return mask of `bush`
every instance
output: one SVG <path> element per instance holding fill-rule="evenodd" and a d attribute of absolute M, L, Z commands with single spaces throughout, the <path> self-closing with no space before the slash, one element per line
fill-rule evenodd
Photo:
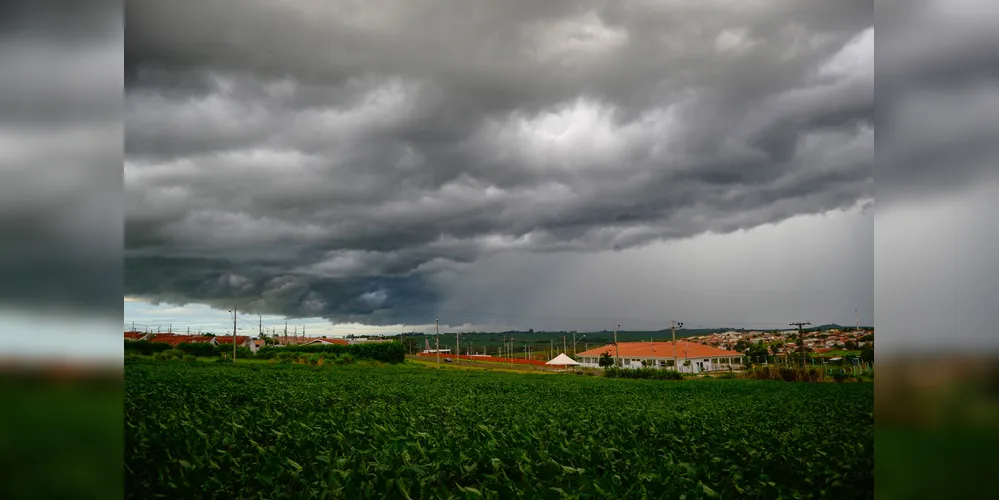
<path fill-rule="evenodd" d="M 338 345 L 329 345 L 323 344 L 277 347 L 262 347 L 257 354 L 257 358 L 268 359 L 286 353 L 294 353 L 298 356 L 305 354 L 326 354 L 328 359 L 344 354 L 350 354 L 353 359 L 369 359 L 389 363 L 399 363 L 404 362 L 406 351 L 401 342 L 396 341 L 388 343 Z"/>
<path fill-rule="evenodd" d="M 178 349 L 189 355 L 200 357 L 214 357 L 220 354 L 218 346 L 216 346 L 210 343 L 182 343 L 177 346 Z"/>
<path fill-rule="evenodd" d="M 167 349 L 154 355 L 154 359 L 163 361 L 170 360 L 179 360 L 184 358 L 184 352 L 178 349 Z"/>
<path fill-rule="evenodd" d="M 833 372 L 832 376 L 836 383 L 841 383 L 845 381 L 850 377 L 842 370 L 837 370 Z"/>
<path fill-rule="evenodd" d="M 782 365 L 766 365 L 762 366 L 756 366 L 748 370 L 743 373 L 743 378 L 759 380 L 780 380 L 792 382 L 817 382 L 823 380 L 825 377 L 823 370 L 817 367 L 805 367 L 805 368 Z"/>
<path fill-rule="evenodd" d="M 659 370 L 646 368 L 636 369 L 630 369 L 614 367 L 609 367 L 604 370 L 604 376 L 611 378 L 646 379 L 665 380 L 683 380 L 683 375 L 677 371 L 673 370 Z"/>
<path fill-rule="evenodd" d="M 127 341 L 126 339 L 124 346 L 125 352 L 130 352 L 145 355 L 152 355 L 170 349 L 170 345 L 163 343 L 154 343 L 146 341 Z"/>
<path fill-rule="evenodd" d="M 734 373 L 730 371 L 719 374 L 717 377 L 719 379 L 735 379 L 736 377 Z"/>
<path fill-rule="evenodd" d="M 347 352 L 343 354 L 339 355 L 335 358 L 334 362 L 338 365 L 342 365 L 353 364 L 355 360 L 353 356 Z"/>
<path fill-rule="evenodd" d="M 197 362 L 197 360 L 196 356 L 188 354 L 183 357 L 184 362 Z"/>

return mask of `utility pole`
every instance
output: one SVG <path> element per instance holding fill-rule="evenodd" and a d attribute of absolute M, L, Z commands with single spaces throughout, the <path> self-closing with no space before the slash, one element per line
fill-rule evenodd
<path fill-rule="evenodd" d="M 259 329 L 258 338 L 263 338 L 264 334 L 263 335 L 262 322 L 262 315 L 258 314 L 258 325 Z"/>
<path fill-rule="evenodd" d="M 806 365 L 805 360 L 805 348 L 803 338 L 803 332 L 802 327 L 807 325 L 811 326 L 810 322 L 793 322 L 789 324 L 792 326 L 797 326 L 799 334 L 799 348 L 802 358 L 802 365 L 803 369 Z"/>
<path fill-rule="evenodd" d="M 650 344 L 652 351 L 652 367 L 656 369 L 655 356 L 655 351 L 654 338 L 653 338 L 651 339 L 650 340 Z"/>
<path fill-rule="evenodd" d="M 288 324 L 287 319 L 284 328 L 284 342 L 286 346 L 288 343 L 287 328 Z"/>
<path fill-rule="evenodd" d="M 567 352 L 566 343 L 566 336 L 563 336 L 563 352 Z"/>
<path fill-rule="evenodd" d="M 460 358 L 460 332 L 456 330 L 456 343 L 455 356 L 455 360 L 456 366 L 459 362 Z"/>
<path fill-rule="evenodd" d="M 437 360 L 438 368 L 440 364 L 440 359 L 439 336 L 439 319 L 436 319 L 436 327 L 435 344 L 435 348 Z"/>
<path fill-rule="evenodd" d="M 575 331 L 573 331 L 573 355 L 574 359 L 576 355 L 576 342 Z"/>
<path fill-rule="evenodd" d="M 620 364 L 619 348 L 617 336 L 617 332 L 621 325 L 616 325 L 613 336 L 615 348 L 615 367 L 619 362 Z"/>
<path fill-rule="evenodd" d="M 136 322 L 132 321 L 131 326 L 131 331 L 135 332 L 135 323 Z"/>
<path fill-rule="evenodd" d="M 233 315 L 233 338 L 232 336 L 233 344 L 233 362 L 235 365 L 236 359 L 236 334 L 237 326 L 236 321 L 237 309 L 235 305 L 232 311 Z"/>
<path fill-rule="evenodd" d="M 168 326 L 168 333 L 172 334 L 172 323 L 169 323 Z"/>
<path fill-rule="evenodd" d="M 677 328 L 682 328 L 683 322 L 671 321 L 671 326 L 673 350 L 674 369 L 679 371 L 679 368 L 677 356 L 677 349 L 675 333 Z"/>

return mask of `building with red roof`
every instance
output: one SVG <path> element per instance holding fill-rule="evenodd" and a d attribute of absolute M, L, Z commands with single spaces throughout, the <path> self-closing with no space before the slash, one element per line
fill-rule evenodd
<path fill-rule="evenodd" d="M 678 369 L 683 372 L 695 373 L 741 367 L 743 355 L 738 352 L 686 341 L 674 342 L 619 342 L 616 346 L 612 344 L 578 353 L 577 359 L 583 367 L 599 367 L 599 359 L 605 352 L 614 360 L 616 365 L 626 368 L 654 367 L 661 369 Z M 674 358 L 679 366 L 674 367 Z"/>
<path fill-rule="evenodd" d="M 136 331 L 129 331 L 124 333 L 124 340 L 129 341 L 137 341 L 142 340 L 150 334 L 142 332 Z"/>
<path fill-rule="evenodd" d="M 194 335 L 162 334 L 150 334 L 147 339 L 150 342 L 170 344 L 173 348 L 183 343 L 212 343 L 216 345 L 219 343 L 214 336 Z"/>
<path fill-rule="evenodd" d="M 236 345 L 240 347 L 245 347 L 251 349 L 251 351 L 256 352 L 257 347 L 249 336 L 241 336 L 237 335 L 235 338 Z M 234 336 L 229 335 L 224 335 L 215 337 L 219 345 L 228 345 L 233 343 Z"/>
<path fill-rule="evenodd" d="M 305 345 L 348 345 L 351 343 L 346 340 L 337 338 L 317 338 L 305 343 Z"/>

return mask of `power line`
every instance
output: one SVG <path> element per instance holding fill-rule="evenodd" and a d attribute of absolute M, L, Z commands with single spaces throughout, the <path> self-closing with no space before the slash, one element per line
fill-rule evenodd
<path fill-rule="evenodd" d="M 803 333 L 802 326 L 809 326 L 812 324 L 809 322 L 792 322 L 789 326 L 796 326 L 798 330 L 798 340 L 800 345 L 799 348 L 801 354 L 802 360 L 802 367 L 805 368 L 805 349 L 803 337 Z"/>

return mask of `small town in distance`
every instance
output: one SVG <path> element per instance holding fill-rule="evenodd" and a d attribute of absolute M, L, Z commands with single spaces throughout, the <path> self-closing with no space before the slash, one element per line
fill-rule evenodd
<path fill-rule="evenodd" d="M 243 348 L 253 356 L 263 348 L 273 348 L 339 345 L 343 346 L 400 342 L 408 355 L 417 360 L 434 360 L 448 364 L 453 362 L 506 363 L 515 366 L 537 366 L 554 370 L 607 368 L 672 370 L 688 374 L 708 374 L 712 372 L 736 372 L 755 365 L 802 365 L 802 350 L 805 366 L 849 367 L 853 373 L 873 370 L 874 331 L 872 327 L 829 325 L 811 329 L 757 330 L 720 329 L 695 335 L 681 329 L 652 332 L 565 332 L 529 331 L 445 333 L 404 333 L 389 335 L 310 336 L 294 327 L 291 333 L 273 331 L 269 334 L 261 328 L 257 336 L 204 333 L 153 333 L 135 330 L 134 326 L 123 334 L 126 341 L 159 344 L 174 349 L 207 352 L 205 347 L 194 349 L 185 346 L 199 344 L 214 348 L 222 358 L 228 358 L 227 345 Z M 664 340 L 672 334 L 679 334 L 680 341 Z M 634 340 L 646 334 L 649 340 Z"/>

